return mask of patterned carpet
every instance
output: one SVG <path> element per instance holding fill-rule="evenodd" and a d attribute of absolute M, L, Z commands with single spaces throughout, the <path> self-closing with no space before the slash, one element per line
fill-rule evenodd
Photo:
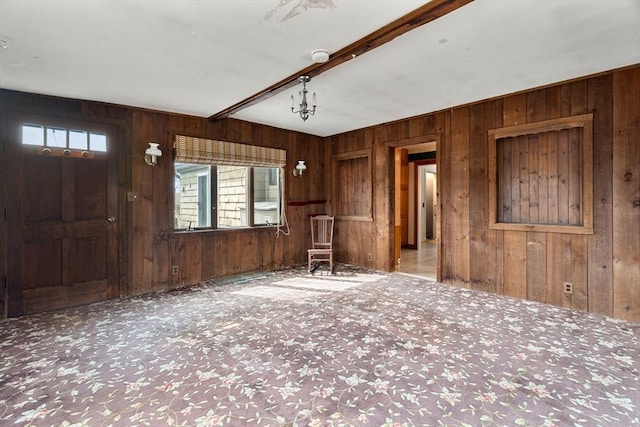
<path fill-rule="evenodd" d="M 206 284 L 179 291 L 121 301 L 112 301 L 0 322 L 0 425 L 69 426 L 242 426 L 246 425 L 319 426 L 625 426 L 640 425 L 640 324 L 633 323 L 447 286 L 409 276 L 360 271 L 339 264 L 333 277 L 321 269 L 313 276 L 297 268 L 238 283 Z"/>

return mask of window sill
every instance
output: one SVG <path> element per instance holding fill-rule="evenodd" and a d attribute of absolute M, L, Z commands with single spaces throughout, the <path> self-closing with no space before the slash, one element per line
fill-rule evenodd
<path fill-rule="evenodd" d="M 184 229 L 174 229 L 174 234 L 189 234 L 193 233 L 222 232 L 243 232 L 255 230 L 276 229 L 279 225 L 274 224 L 272 225 L 264 225 L 246 226 L 240 227 L 218 228 L 217 229 L 211 228 L 195 228 L 190 230 Z"/>

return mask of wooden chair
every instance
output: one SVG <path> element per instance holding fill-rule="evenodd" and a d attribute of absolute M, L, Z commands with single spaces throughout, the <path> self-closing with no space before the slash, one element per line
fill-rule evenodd
<path fill-rule="evenodd" d="M 334 217 L 325 215 L 318 215 L 310 217 L 312 244 L 312 248 L 308 250 L 308 271 L 312 273 L 312 262 L 328 262 L 329 264 L 331 273 L 333 273 L 333 248 L 332 244 L 333 240 L 333 235 Z"/>

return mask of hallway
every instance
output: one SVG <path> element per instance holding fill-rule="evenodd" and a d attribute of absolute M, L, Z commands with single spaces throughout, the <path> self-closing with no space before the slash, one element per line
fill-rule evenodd
<path fill-rule="evenodd" d="M 437 258 L 436 253 L 436 244 L 435 240 L 428 240 L 423 242 L 419 250 L 401 248 L 400 264 L 396 266 L 396 272 L 405 273 L 415 275 L 424 276 L 431 279 L 436 280 L 436 262 Z"/>

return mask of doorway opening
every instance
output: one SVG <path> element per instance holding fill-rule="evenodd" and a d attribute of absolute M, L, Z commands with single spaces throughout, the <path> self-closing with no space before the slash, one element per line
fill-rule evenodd
<path fill-rule="evenodd" d="M 395 171 L 394 195 L 396 202 L 395 228 L 396 234 L 395 238 L 394 265 L 397 272 L 423 276 L 437 280 L 437 242 L 439 222 L 437 204 L 437 174 L 435 142 L 399 147 L 395 148 Z"/>

